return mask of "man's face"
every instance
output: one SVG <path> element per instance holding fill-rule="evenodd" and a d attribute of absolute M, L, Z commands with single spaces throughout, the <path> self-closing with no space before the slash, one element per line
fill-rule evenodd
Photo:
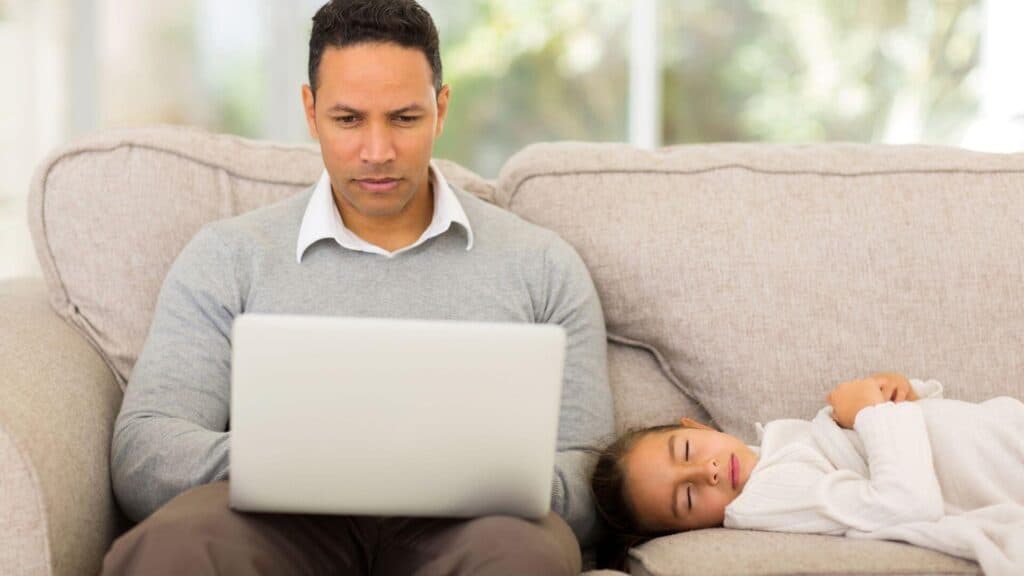
<path fill-rule="evenodd" d="M 303 86 L 303 97 L 310 134 L 319 141 L 325 166 L 330 176 L 336 199 L 365 217 L 387 219 L 399 216 L 417 194 L 428 194 L 428 167 L 435 138 L 441 134 L 446 113 L 449 91 L 447 85 L 435 96 L 432 71 L 424 52 L 390 43 L 366 43 L 339 48 L 329 47 L 324 50 L 318 69 L 318 89 L 314 98 L 308 86 Z"/>
<path fill-rule="evenodd" d="M 704 427 L 700 428 L 682 428 L 649 434 L 637 441 L 624 460 L 628 497 L 643 528 L 654 532 L 682 531 L 723 525 L 725 508 L 742 492 L 758 457 L 736 437 Z"/>

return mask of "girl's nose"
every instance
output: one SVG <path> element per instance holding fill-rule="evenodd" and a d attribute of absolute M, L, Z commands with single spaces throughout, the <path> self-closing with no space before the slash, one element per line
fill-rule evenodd
<path fill-rule="evenodd" d="M 718 484 L 720 472 L 719 462 L 717 458 L 713 458 L 700 462 L 694 462 L 682 464 L 676 471 L 679 480 L 695 483 L 704 483 L 713 486 Z"/>
<path fill-rule="evenodd" d="M 703 475 L 709 485 L 717 485 L 719 478 L 719 467 L 718 460 L 714 458 L 707 460 L 703 465 Z"/>

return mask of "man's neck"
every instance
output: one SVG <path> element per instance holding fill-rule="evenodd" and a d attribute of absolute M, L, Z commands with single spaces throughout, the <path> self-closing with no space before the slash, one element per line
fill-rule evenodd
<path fill-rule="evenodd" d="M 432 178 L 428 178 L 426 189 L 417 193 L 399 214 L 386 217 L 376 217 L 363 215 L 334 194 L 334 200 L 345 226 L 360 238 L 389 252 L 393 252 L 414 244 L 429 226 L 433 218 L 435 197 Z"/>

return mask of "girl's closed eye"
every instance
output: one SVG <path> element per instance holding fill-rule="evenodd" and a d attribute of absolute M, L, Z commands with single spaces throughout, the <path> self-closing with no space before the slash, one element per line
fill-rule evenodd
<path fill-rule="evenodd" d="M 692 500 L 691 485 L 684 486 L 680 486 L 676 493 L 679 501 L 675 508 L 678 512 L 679 516 L 691 512 L 692 510 Z"/>
<path fill-rule="evenodd" d="M 692 501 L 692 485 L 688 485 L 686 489 L 687 499 L 687 511 L 692 511 L 693 506 Z M 684 461 L 688 462 L 689 458 L 690 450 L 690 442 L 688 438 L 685 443 L 684 457 Z"/>

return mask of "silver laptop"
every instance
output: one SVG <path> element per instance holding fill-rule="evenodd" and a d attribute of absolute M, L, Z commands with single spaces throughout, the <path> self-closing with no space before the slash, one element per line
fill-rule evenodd
<path fill-rule="evenodd" d="M 539 519 L 549 511 L 565 347 L 565 333 L 559 326 L 511 323 L 484 323 L 244 314 L 233 324 L 230 441 L 230 507 L 246 511 L 402 516 L 464 517 L 499 514 Z"/>

